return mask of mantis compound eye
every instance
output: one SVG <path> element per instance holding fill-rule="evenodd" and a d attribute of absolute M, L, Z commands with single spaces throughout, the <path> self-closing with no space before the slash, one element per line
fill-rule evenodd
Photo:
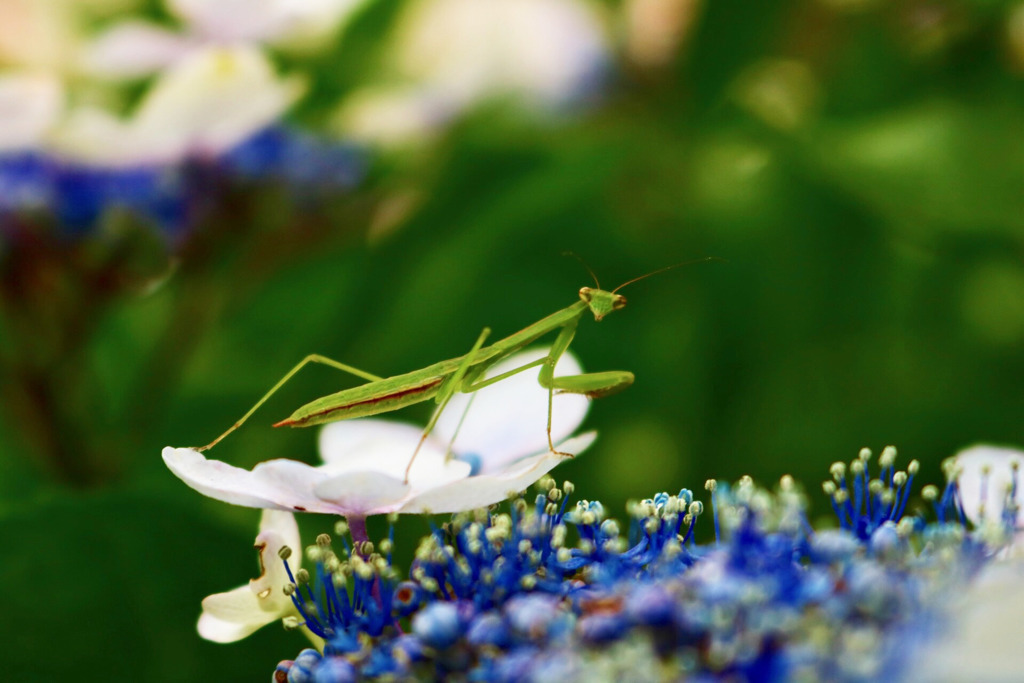
<path fill-rule="evenodd" d="M 617 310 L 625 307 L 627 303 L 627 299 L 621 295 L 616 295 L 612 303 L 612 309 Z"/>
<path fill-rule="evenodd" d="M 579 291 L 579 295 L 582 300 L 587 303 L 590 303 L 593 297 L 593 289 L 589 287 L 582 287 Z"/>

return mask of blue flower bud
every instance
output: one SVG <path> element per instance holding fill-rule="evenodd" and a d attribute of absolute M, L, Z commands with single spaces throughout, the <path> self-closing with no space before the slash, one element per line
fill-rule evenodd
<path fill-rule="evenodd" d="M 605 643 L 621 638 L 627 631 L 629 627 L 628 621 L 620 614 L 601 613 L 583 617 L 577 624 L 577 630 L 581 638 L 586 642 L 593 644 Z"/>
<path fill-rule="evenodd" d="M 467 640 L 472 644 L 477 646 L 486 645 L 505 649 L 511 643 L 512 639 L 509 627 L 498 614 L 483 614 L 474 619 L 470 625 L 467 635 Z"/>
<path fill-rule="evenodd" d="M 672 597 L 663 587 L 653 584 L 642 584 L 632 591 L 625 601 L 625 613 L 634 623 L 651 626 L 663 626 L 671 624 L 674 619 L 674 602 Z"/>
<path fill-rule="evenodd" d="M 313 678 L 313 683 L 355 683 L 358 679 L 358 673 L 354 666 L 344 659 L 340 657 L 326 657 L 320 664 L 317 669 Z"/>
<path fill-rule="evenodd" d="M 424 644 L 435 649 L 444 649 L 454 644 L 459 638 L 462 632 L 462 625 L 456 605 L 446 602 L 436 602 L 429 605 L 413 617 L 412 625 L 413 631 Z"/>

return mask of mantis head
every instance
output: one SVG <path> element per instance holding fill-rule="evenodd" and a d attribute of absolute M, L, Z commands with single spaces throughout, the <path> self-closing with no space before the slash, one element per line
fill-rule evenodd
<path fill-rule="evenodd" d="M 627 301 L 625 297 L 616 293 L 588 287 L 584 287 L 579 290 L 579 297 L 587 304 L 594 315 L 596 321 L 602 320 L 608 313 L 625 307 Z"/>
<path fill-rule="evenodd" d="M 620 285 L 610 292 L 602 289 L 594 273 L 579 256 L 571 252 L 564 253 L 578 259 L 584 266 L 594 279 L 596 287 L 582 287 L 579 291 L 580 298 L 587 304 L 594 315 L 596 321 L 602 320 L 608 313 L 625 307 L 627 302 L 625 297 L 616 293 L 622 288 L 633 283 L 663 272 L 694 263 L 710 261 L 720 261 L 724 260 L 717 257 L 707 257 L 668 266 L 632 279 Z"/>

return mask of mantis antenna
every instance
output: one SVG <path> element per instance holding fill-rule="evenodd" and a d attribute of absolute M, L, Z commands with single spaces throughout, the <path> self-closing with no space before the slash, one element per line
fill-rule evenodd
<path fill-rule="evenodd" d="M 576 259 L 587 271 L 591 276 L 595 282 L 596 287 L 599 291 L 601 289 L 598 278 L 594 272 L 584 260 L 583 258 L 574 252 L 570 251 L 564 251 L 561 256 L 567 256 Z"/>
<path fill-rule="evenodd" d="M 719 257 L 711 256 L 686 261 L 668 266 L 629 280 L 615 288 L 611 293 L 615 293 L 626 286 L 655 275 L 680 267 L 693 264 L 712 261 L 717 261 L 726 262 L 726 260 Z"/>

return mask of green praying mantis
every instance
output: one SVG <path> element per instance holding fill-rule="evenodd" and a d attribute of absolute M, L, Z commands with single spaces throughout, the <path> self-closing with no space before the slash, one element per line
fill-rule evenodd
<path fill-rule="evenodd" d="M 406 484 L 415 458 L 447 404 L 456 393 L 472 393 L 540 365 L 538 383 L 548 391 L 547 439 L 550 451 L 571 458 L 573 454 L 556 452 L 551 435 L 552 405 L 554 392 L 582 394 L 590 398 L 603 397 L 624 390 L 634 382 L 634 374 L 627 371 L 606 371 L 554 377 L 555 366 L 574 338 L 578 325 L 588 309 L 599 322 L 610 313 L 626 307 L 627 299 L 617 292 L 629 284 L 683 265 L 719 259 L 707 257 L 666 267 L 630 280 L 609 291 L 603 290 L 591 270 L 597 288 L 584 287 L 579 290 L 580 300 L 492 344 L 484 346 L 491 330 L 485 327 L 468 354 L 435 363 L 421 369 L 387 378 L 380 377 L 321 355 L 309 354 L 287 373 L 229 429 L 198 451 L 210 449 L 243 424 L 272 396 L 309 362 L 323 364 L 364 379 L 367 383 L 318 398 L 302 406 L 274 426 L 303 427 L 388 412 L 433 399 L 437 406 L 405 470 Z M 557 330 L 558 334 L 546 356 L 490 378 L 484 378 L 485 373 L 494 365 L 520 351 L 540 338 Z"/>

